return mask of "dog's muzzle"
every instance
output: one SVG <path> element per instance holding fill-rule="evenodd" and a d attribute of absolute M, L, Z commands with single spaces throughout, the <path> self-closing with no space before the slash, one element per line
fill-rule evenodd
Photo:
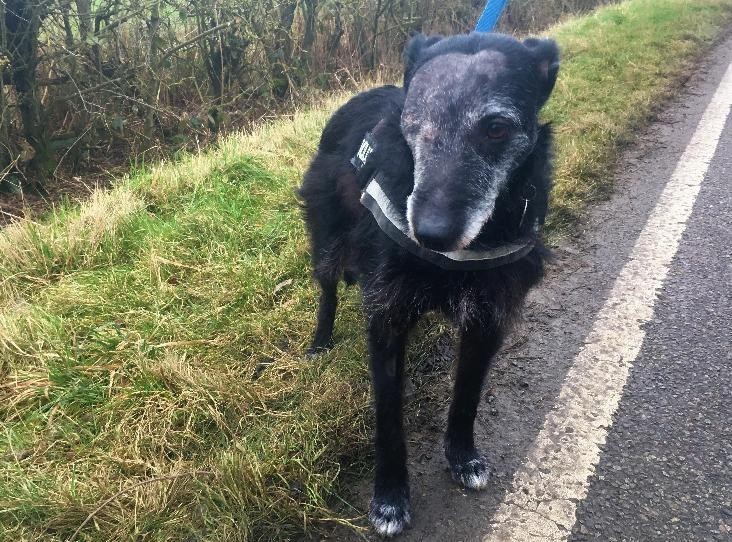
<path fill-rule="evenodd" d="M 393 241 L 415 256 L 448 270 L 484 270 L 498 267 L 515 262 L 529 254 L 535 248 L 539 227 L 538 220 L 534 221 L 529 235 L 520 237 L 513 241 L 494 248 L 483 250 L 470 250 L 466 249 L 450 251 L 433 250 L 422 245 L 416 236 L 420 235 L 417 227 L 415 233 L 411 231 L 404 211 L 405 205 L 398 205 L 390 199 L 383 187 L 387 185 L 383 172 L 376 170 L 362 191 L 360 201 L 372 214 L 381 230 Z M 376 147 L 373 135 L 369 132 L 365 136 L 355 156 L 351 159 L 351 163 L 357 171 L 362 169 Z"/>
<path fill-rule="evenodd" d="M 444 269 L 453 270 L 481 270 L 494 268 L 515 262 L 528 254 L 535 247 L 538 230 L 538 221 L 532 231 L 534 235 L 522 237 L 498 247 L 479 251 L 466 249 L 443 252 L 427 248 L 421 245 L 410 231 L 406 218 L 389 198 L 382 188 L 383 181 L 381 172 L 377 172 L 368 183 L 362 193 L 360 201 L 371 213 L 382 231 L 393 241 L 417 257 L 430 262 Z"/>

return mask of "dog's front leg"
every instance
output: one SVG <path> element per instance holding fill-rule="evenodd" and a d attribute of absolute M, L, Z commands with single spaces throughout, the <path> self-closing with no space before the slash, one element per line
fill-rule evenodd
<path fill-rule="evenodd" d="M 338 302 L 337 295 L 337 280 L 318 279 L 321 290 L 318 304 L 316 329 L 312 343 L 306 353 L 309 358 L 313 358 L 322 352 L 331 348 L 332 344 L 332 337 L 336 311 Z"/>
<path fill-rule="evenodd" d="M 402 417 L 402 406 L 405 347 L 408 329 L 408 325 L 394 326 L 377 317 L 370 317 L 368 331 L 371 370 L 376 414 L 375 461 L 375 471 L 374 492 L 369 511 L 369 519 L 377 532 L 384 536 L 392 536 L 401 532 L 410 523 L 408 478 L 406 464 L 406 448 Z"/>
<path fill-rule="evenodd" d="M 448 423 L 445 438 L 445 453 L 454 479 L 465 487 L 473 489 L 482 489 L 486 487 L 489 479 L 489 472 L 486 460 L 476 449 L 474 443 L 474 423 L 483 383 L 490 361 L 500 347 L 502 336 L 496 329 L 477 325 L 471 325 L 461 333 L 459 355 L 454 386 L 453 398 L 448 417 Z"/>

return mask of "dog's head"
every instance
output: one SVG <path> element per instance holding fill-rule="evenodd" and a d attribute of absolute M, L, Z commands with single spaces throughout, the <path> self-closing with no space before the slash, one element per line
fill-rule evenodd
<path fill-rule="evenodd" d="M 431 249 L 445 251 L 463 249 L 476 238 L 493 213 L 497 197 L 514 170 L 524 162 L 536 142 L 538 127 L 537 114 L 553 89 L 559 67 L 557 46 L 553 40 L 526 39 L 523 43 L 504 35 L 475 33 L 449 38 L 414 36 L 405 49 L 405 103 L 401 118 L 401 129 L 414 157 L 414 189 L 407 201 L 407 218 L 413 234 L 421 244 Z"/>

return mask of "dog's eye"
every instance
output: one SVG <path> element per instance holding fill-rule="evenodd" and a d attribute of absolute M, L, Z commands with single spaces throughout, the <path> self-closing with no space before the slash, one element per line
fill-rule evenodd
<path fill-rule="evenodd" d="M 484 132 L 486 137 L 492 140 L 502 140 L 507 138 L 509 134 L 509 127 L 506 123 L 499 121 L 493 121 L 488 123 L 486 127 Z"/>

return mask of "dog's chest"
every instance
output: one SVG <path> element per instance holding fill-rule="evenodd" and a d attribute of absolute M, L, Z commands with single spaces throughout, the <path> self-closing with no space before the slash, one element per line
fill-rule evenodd
<path fill-rule="evenodd" d="M 509 319 L 520 309 L 524 297 L 530 286 L 505 269 L 480 272 L 429 271 L 401 269 L 384 265 L 362 283 L 364 307 L 369 314 L 391 318 L 400 317 L 418 318 L 426 312 L 437 311 L 446 315 L 461 327 L 470 323 L 492 324 Z"/>

